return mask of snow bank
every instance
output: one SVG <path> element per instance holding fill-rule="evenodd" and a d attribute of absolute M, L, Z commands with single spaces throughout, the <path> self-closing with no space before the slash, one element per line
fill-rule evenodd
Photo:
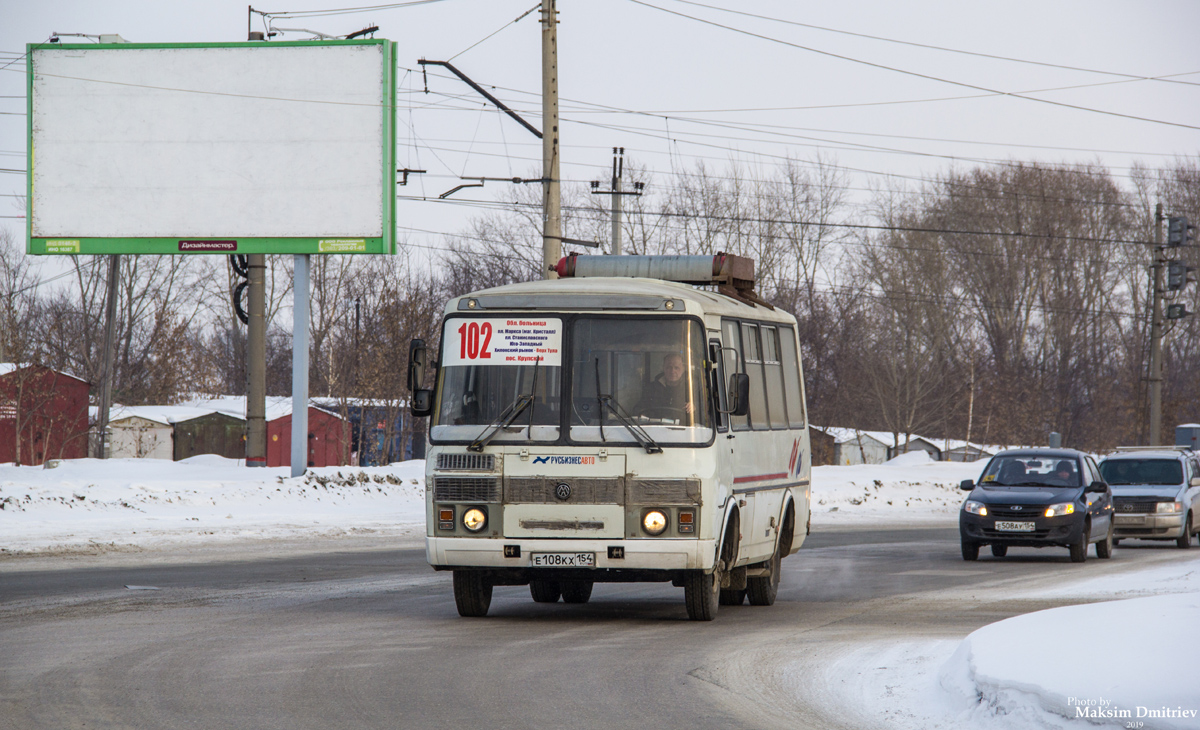
<path fill-rule="evenodd" d="M 883 465 L 822 466 L 812 468 L 812 521 L 814 525 L 913 522 L 943 522 L 948 526 L 957 524 L 957 513 L 966 495 L 957 488 L 962 479 L 977 479 L 986 462 L 932 462 L 925 452 L 912 452 L 900 456 Z"/>
<path fill-rule="evenodd" d="M 176 462 L 143 459 L 69 460 L 55 468 L 0 466 L 0 551 L 16 552 L 101 543 L 143 546 L 159 543 L 254 537 L 269 537 L 387 530 L 424 524 L 424 461 L 409 461 L 385 467 L 331 467 L 310 469 L 304 477 L 290 478 L 290 467 L 249 469 L 238 462 L 210 454 Z"/>
<path fill-rule="evenodd" d="M 1013 617 L 987 626 L 969 635 L 941 670 L 940 682 L 948 691 L 975 704 L 958 718 L 968 727 L 981 715 L 1031 714 L 1039 710 L 1063 717 L 1126 727 L 1126 723 L 1145 723 L 1133 727 L 1179 729 L 1200 727 L 1200 684 L 1194 680 L 1195 646 L 1194 633 L 1200 614 L 1200 592 L 1062 607 Z"/>

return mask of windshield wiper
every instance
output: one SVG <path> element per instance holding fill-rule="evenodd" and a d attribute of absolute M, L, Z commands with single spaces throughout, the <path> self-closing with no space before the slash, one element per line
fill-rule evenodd
<path fill-rule="evenodd" d="M 625 426 L 647 453 L 662 453 L 663 449 L 637 424 L 622 411 L 612 395 L 604 395 L 599 392 L 599 364 L 597 358 L 597 398 L 602 406 L 600 414 L 601 436 L 603 441 L 603 428 L 604 408 L 607 407 L 620 422 Z"/>
<path fill-rule="evenodd" d="M 537 376 L 537 369 L 541 358 L 535 359 L 533 382 L 530 394 L 521 394 L 495 419 L 489 424 L 475 441 L 467 447 L 468 451 L 481 452 L 496 435 L 510 426 L 523 411 L 531 406 L 535 399 Z M 531 409 L 529 424 L 529 436 L 531 437 L 533 414 Z"/>

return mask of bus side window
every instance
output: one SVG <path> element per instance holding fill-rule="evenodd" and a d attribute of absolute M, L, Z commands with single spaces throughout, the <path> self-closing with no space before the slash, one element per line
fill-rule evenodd
<path fill-rule="evenodd" d="M 787 407 L 789 426 L 793 428 L 801 428 L 805 426 L 805 418 L 800 377 L 800 371 L 794 333 L 791 327 L 781 327 L 779 331 L 781 346 L 781 356 L 785 387 L 785 396 Z"/>
<path fill-rule="evenodd" d="M 723 371 L 722 376 L 727 383 L 731 374 L 745 372 L 741 354 L 742 350 L 738 321 L 722 320 L 722 336 L 723 342 L 722 357 Z M 749 430 L 749 419 L 748 415 L 739 416 L 729 415 L 733 431 Z"/>
<path fill-rule="evenodd" d="M 759 328 L 756 324 L 741 323 L 742 333 L 743 355 L 750 384 L 750 427 L 755 430 L 765 430 L 769 428 L 769 417 L 765 386 L 765 378 Z"/>
<path fill-rule="evenodd" d="M 762 339 L 767 401 L 770 405 L 769 410 L 771 428 L 779 430 L 788 428 L 788 421 L 784 395 L 784 379 L 780 360 L 778 331 L 776 327 L 764 325 L 760 327 Z"/>
<path fill-rule="evenodd" d="M 717 430 L 721 432 L 727 431 L 729 425 L 728 404 L 725 379 L 727 377 L 725 373 L 726 369 L 723 360 L 722 347 L 719 339 L 711 339 L 710 344 L 710 352 L 709 359 L 712 364 L 710 386 L 715 406 Z"/>

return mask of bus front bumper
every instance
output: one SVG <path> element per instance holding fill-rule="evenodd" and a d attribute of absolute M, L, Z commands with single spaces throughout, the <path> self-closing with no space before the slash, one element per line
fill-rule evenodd
<path fill-rule="evenodd" d="M 666 573 L 684 570 L 712 570 L 715 554 L 715 541 L 691 538 L 623 539 L 539 539 L 505 538 L 426 537 L 426 553 L 429 564 L 438 570 L 464 568 L 521 569 L 550 572 L 557 568 L 534 566 L 534 555 L 554 555 L 558 556 L 591 555 L 594 565 L 579 570 L 606 573 L 629 571 L 662 571 Z M 606 579 L 597 574 L 597 581 Z"/>

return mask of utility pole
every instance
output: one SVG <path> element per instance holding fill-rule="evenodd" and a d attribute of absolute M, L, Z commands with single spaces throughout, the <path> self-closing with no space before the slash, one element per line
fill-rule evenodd
<path fill-rule="evenodd" d="M 265 254 L 249 254 L 247 258 L 248 280 L 247 369 L 247 422 L 246 467 L 266 467 L 266 450 L 267 440 L 265 410 L 265 357 L 266 353 L 265 292 Z"/>
<path fill-rule="evenodd" d="M 611 255 L 618 255 L 622 254 L 621 239 L 622 195 L 621 197 L 624 147 L 614 149 L 613 171 L 612 182 L 612 211 L 611 216 L 612 232 Z"/>
<path fill-rule="evenodd" d="M 267 438 L 265 412 L 265 358 L 266 354 L 265 291 L 265 279 L 266 261 L 265 254 L 250 254 L 246 257 L 247 269 L 248 320 L 247 325 L 247 397 L 246 414 L 247 420 L 246 467 L 266 467 Z M 250 21 L 253 8 L 248 6 L 248 41 L 265 40 L 264 33 L 255 33 L 250 30 Z"/>
<path fill-rule="evenodd" d="M 611 255 L 622 255 L 622 241 L 621 228 L 623 212 L 623 195 L 641 196 L 644 185 L 642 182 L 635 182 L 633 191 L 626 192 L 622 191 L 623 183 L 623 165 L 624 147 L 613 147 L 613 170 L 610 189 L 606 191 L 600 190 L 598 181 L 591 181 L 592 194 L 608 194 L 612 196 L 611 209 Z"/>
<path fill-rule="evenodd" d="M 112 403 L 112 384 L 114 372 L 116 311 L 120 268 L 120 255 L 109 255 L 109 260 L 105 314 L 104 358 L 101 387 L 98 406 L 96 458 L 106 459 L 105 444 L 105 434 L 109 421 L 109 414 Z"/>
<path fill-rule="evenodd" d="M 561 256 L 562 228 L 560 178 L 558 95 L 557 76 L 557 19 L 556 0 L 541 0 L 542 43 L 543 181 L 544 198 L 543 221 L 543 276 L 548 279 L 558 278 L 555 268 Z"/>
<path fill-rule="evenodd" d="M 1154 261 L 1152 265 L 1152 296 L 1149 389 L 1150 410 L 1149 417 L 1149 446 L 1158 446 L 1161 442 L 1162 418 L 1162 353 L 1164 324 L 1163 303 L 1164 288 L 1163 283 L 1163 271 L 1166 261 L 1165 253 L 1162 243 L 1162 230 L 1163 214 L 1162 203 L 1157 203 L 1155 214 L 1155 240 Z"/>

